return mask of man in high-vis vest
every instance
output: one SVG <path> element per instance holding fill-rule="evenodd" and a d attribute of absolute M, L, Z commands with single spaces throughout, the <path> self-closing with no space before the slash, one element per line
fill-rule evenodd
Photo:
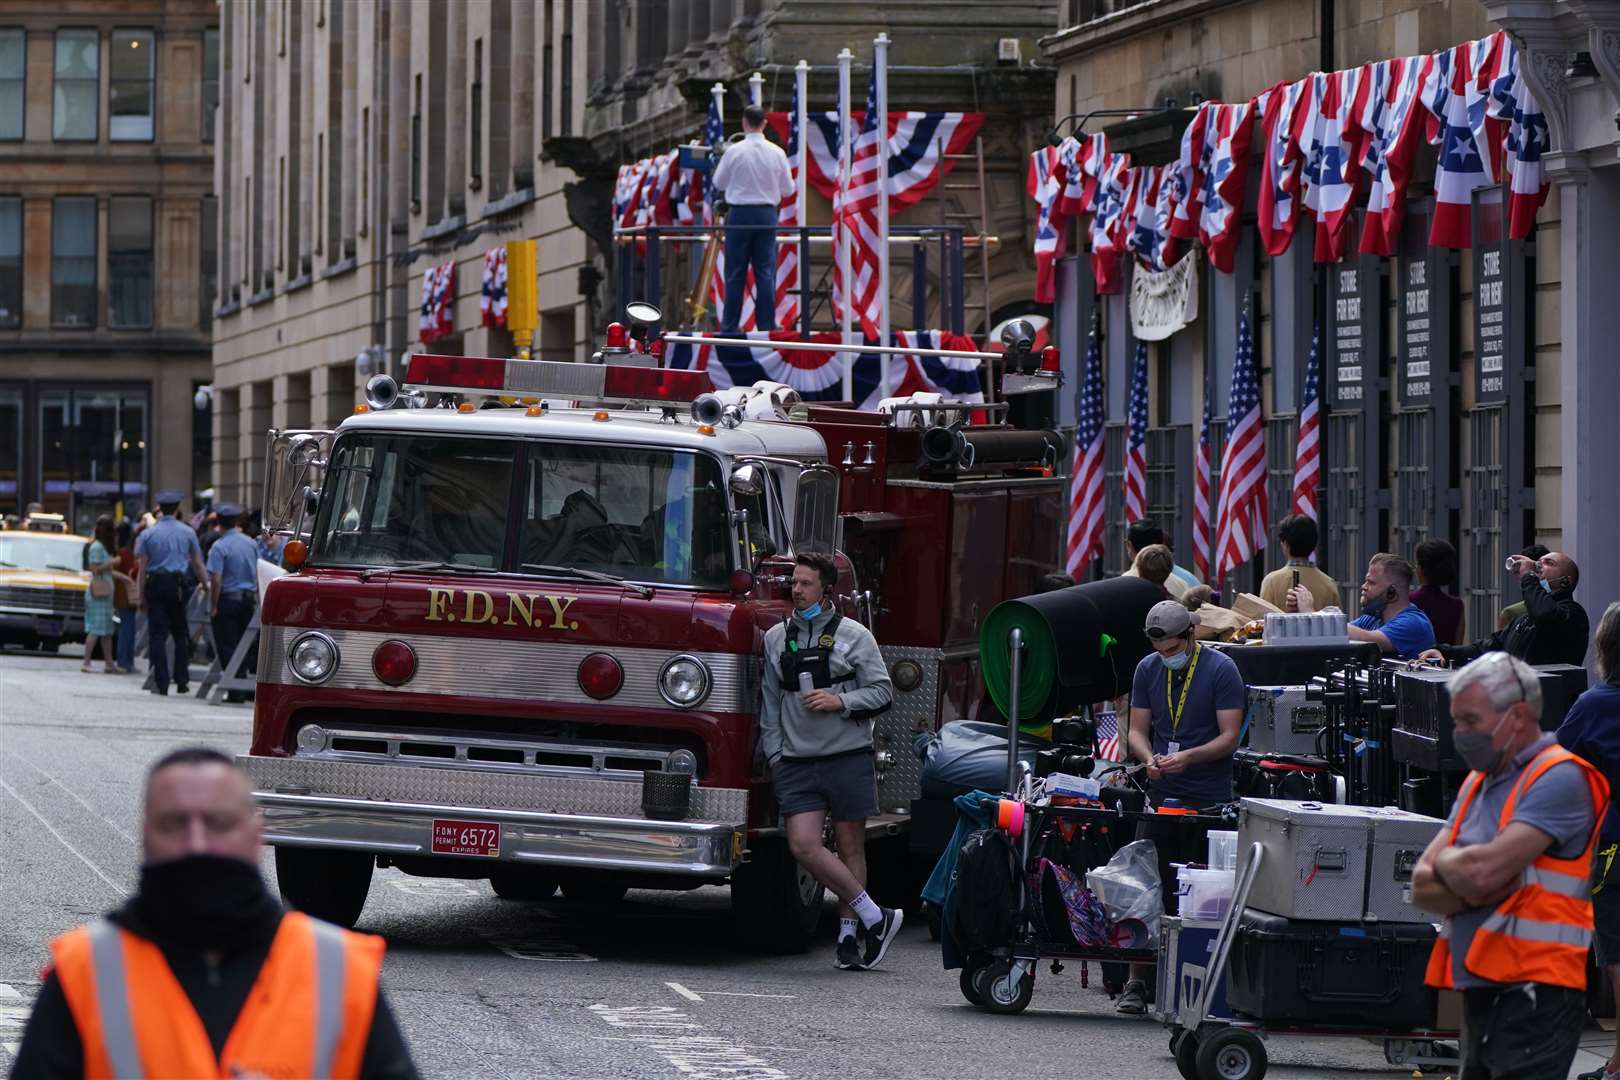
<path fill-rule="evenodd" d="M 1577 1049 L 1585 1015 L 1586 961 L 1593 925 L 1589 880 L 1598 828 L 1608 801 L 1608 783 L 1597 770 L 1540 730 L 1541 695 L 1536 671 L 1517 659 L 1497 651 L 1472 662 L 1454 675 L 1449 686 L 1456 749 L 1469 768 L 1448 822 L 1420 858 L 1413 875 L 1413 902 L 1446 918 L 1427 967 L 1428 985 L 1463 991 L 1463 1080 L 1565 1080 Z"/>
<path fill-rule="evenodd" d="M 178 750 L 161 759 L 148 773 L 142 824 L 142 864 L 139 890 L 121 909 L 52 941 L 50 965 L 16 1056 L 12 1077 L 171 1080 L 206 1077 L 416 1078 L 418 1072 L 377 983 L 385 944 L 378 937 L 347 931 L 282 908 L 260 879 L 261 827 L 246 773 L 218 751 L 200 747 Z"/>

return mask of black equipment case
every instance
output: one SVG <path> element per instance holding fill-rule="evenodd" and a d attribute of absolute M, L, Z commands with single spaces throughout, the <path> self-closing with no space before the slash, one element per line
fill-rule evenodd
<path fill-rule="evenodd" d="M 1437 934 L 1431 923 L 1335 922 L 1294 920 L 1249 908 L 1243 911 L 1232 943 L 1227 973 L 1228 1004 L 1236 1012 L 1262 1021 L 1401 1030 L 1433 1026 L 1436 1015 L 1436 993 L 1423 983 L 1427 962 Z"/>

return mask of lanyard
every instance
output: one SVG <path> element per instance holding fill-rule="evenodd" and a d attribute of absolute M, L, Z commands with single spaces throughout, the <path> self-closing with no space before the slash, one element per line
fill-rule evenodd
<path fill-rule="evenodd" d="M 1192 655 L 1182 687 L 1179 702 L 1175 702 L 1172 690 L 1172 671 L 1166 666 L 1166 704 L 1171 711 L 1172 735 L 1177 733 L 1186 702 L 1188 693 L 1194 677 L 1202 646 L 1194 644 Z"/>

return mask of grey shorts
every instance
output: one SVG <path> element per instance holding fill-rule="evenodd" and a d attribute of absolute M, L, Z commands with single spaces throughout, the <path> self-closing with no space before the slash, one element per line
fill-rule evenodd
<path fill-rule="evenodd" d="M 828 812 L 834 821 L 855 821 L 877 816 L 878 810 L 874 754 L 868 750 L 815 759 L 780 759 L 773 768 L 774 785 L 783 817 L 820 810 Z"/>
<path fill-rule="evenodd" d="M 1620 965 L 1620 859 L 1613 856 L 1604 846 L 1594 853 L 1592 879 L 1595 890 L 1592 896 L 1594 923 L 1593 948 L 1597 964 L 1603 967 Z"/>

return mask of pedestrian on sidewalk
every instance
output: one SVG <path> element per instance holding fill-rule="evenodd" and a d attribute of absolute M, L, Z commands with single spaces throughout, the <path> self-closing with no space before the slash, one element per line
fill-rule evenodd
<path fill-rule="evenodd" d="M 39 1080 L 91 1077 L 315 1077 L 413 1080 L 418 1074 L 378 981 L 385 945 L 380 937 L 347 931 L 282 908 L 260 879 L 261 827 L 247 774 L 219 751 L 195 746 L 169 753 L 148 772 L 142 824 L 139 890 L 122 908 L 51 941 L 51 961 L 18 1050 L 11 1076 Z"/>
<path fill-rule="evenodd" d="M 1448 821 L 1419 858 L 1412 877 L 1413 903 L 1446 919 L 1425 972 L 1429 986 L 1463 991 L 1462 1080 L 1565 1080 L 1578 1047 L 1586 1013 L 1586 964 L 1594 924 L 1590 885 L 1600 820 L 1609 802 L 1609 785 L 1598 770 L 1539 729 L 1543 695 L 1534 668 L 1499 650 L 1463 666 L 1448 682 L 1455 747 L 1469 768 Z"/>
<path fill-rule="evenodd" d="M 84 622 L 86 637 L 81 671 L 90 673 L 98 643 L 103 654 L 105 674 L 121 674 L 114 660 L 114 626 L 113 611 L 117 578 L 122 576 L 116 570 L 115 541 L 111 516 L 104 514 L 97 517 L 87 555 L 87 566 L 91 575 L 86 587 Z"/>
<path fill-rule="evenodd" d="M 874 637 L 867 628 L 838 614 L 827 594 L 838 578 L 833 557 L 819 553 L 798 554 L 792 577 L 793 613 L 764 633 L 763 691 L 760 713 L 760 743 L 771 770 L 792 856 L 842 902 L 835 965 L 842 970 L 876 968 L 902 926 L 904 912 L 878 906 L 866 892 L 865 821 L 878 813 L 872 718 L 891 706 L 893 687 Z M 832 816 L 837 848 L 836 855 L 822 843 L 827 816 Z"/>
<path fill-rule="evenodd" d="M 115 579 L 114 605 L 117 618 L 115 653 L 117 665 L 125 674 L 134 671 L 138 613 L 140 605 L 140 597 L 134 581 L 138 568 L 133 552 L 134 530 L 128 518 L 118 524 L 115 533 L 117 552 L 117 570 L 121 577 Z"/>
<path fill-rule="evenodd" d="M 199 583 L 208 581 L 197 534 L 178 517 L 183 492 L 170 489 L 158 492 L 157 499 L 161 517 L 137 538 L 135 548 L 139 571 L 137 580 L 148 614 L 148 644 L 154 694 L 167 695 L 171 676 L 168 642 L 173 642 L 173 680 L 181 695 L 189 691 L 189 629 L 186 610 L 190 592 L 184 577 L 189 569 Z"/>

